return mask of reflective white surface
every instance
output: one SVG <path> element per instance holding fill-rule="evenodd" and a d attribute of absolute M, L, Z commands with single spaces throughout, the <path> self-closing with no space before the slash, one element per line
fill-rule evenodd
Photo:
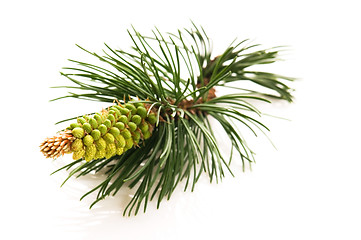
<path fill-rule="evenodd" d="M 360 37 L 358 33 L 360 19 L 356 1 L 342 1 L 342 4 L 328 1 L 256 1 L 252 2 L 224 1 L 214 4 L 207 1 L 180 1 L 176 8 L 168 1 L 144 1 L 129 3 L 114 1 L 95 2 L 87 1 L 63 1 L 57 4 L 46 1 L 2 2 L 0 6 L 1 34 L 0 42 L 1 58 L 1 145 L 1 205 L 1 239 L 98 239 L 107 237 L 111 239 L 342 239 L 360 239 L 361 211 L 360 184 L 361 180 L 359 92 L 360 86 Z M 271 129 L 269 136 L 278 148 L 277 152 L 264 137 L 248 139 L 257 154 L 253 170 L 242 173 L 239 159 L 234 159 L 232 169 L 236 177 L 227 177 L 219 184 L 210 184 L 205 176 L 201 178 L 194 192 L 183 192 L 179 186 L 169 201 L 164 201 L 157 211 L 155 202 L 150 203 L 145 214 L 141 212 L 135 217 L 122 217 L 122 211 L 132 192 L 124 188 L 115 196 L 99 203 L 91 210 L 87 209 L 94 198 L 92 195 L 79 202 L 81 195 L 98 183 L 101 177 L 90 176 L 70 180 L 60 189 L 61 182 L 67 177 L 64 171 L 49 177 L 50 173 L 70 160 L 66 158 L 54 162 L 43 158 L 37 147 L 43 138 L 57 131 L 56 121 L 101 108 L 101 103 L 67 100 L 49 103 L 49 99 L 65 94 L 65 90 L 49 89 L 50 86 L 67 84 L 57 73 L 64 66 L 69 66 L 67 58 L 87 60 L 89 56 L 81 53 L 73 44 L 77 43 L 93 51 L 103 49 L 103 41 L 126 50 L 129 45 L 125 31 L 132 24 L 145 33 L 156 24 L 163 31 L 190 26 L 189 19 L 203 25 L 214 44 L 215 52 L 219 53 L 235 38 L 250 38 L 264 46 L 289 45 L 292 50 L 284 57 L 288 60 L 267 69 L 278 73 L 299 77 L 300 81 L 292 85 L 296 90 L 294 104 L 278 102 L 270 106 L 263 104 L 256 105 L 264 112 L 286 118 L 292 121 L 264 117 L 264 121 Z"/>

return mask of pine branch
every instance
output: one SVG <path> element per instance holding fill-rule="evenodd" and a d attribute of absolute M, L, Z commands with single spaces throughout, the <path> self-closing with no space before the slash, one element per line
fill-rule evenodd
<path fill-rule="evenodd" d="M 247 40 L 232 43 L 223 53 L 212 59 L 213 54 L 211 41 L 203 29 L 194 24 L 191 29 L 178 30 L 175 34 L 162 34 L 157 28 L 153 32 L 153 36 L 144 36 L 134 29 L 127 31 L 133 43 L 130 51 L 118 50 L 105 45 L 106 49 L 102 54 L 94 53 L 77 46 L 100 62 L 102 66 L 74 60 L 69 61 L 77 66 L 64 68 L 63 76 L 73 84 L 59 87 L 73 90 L 68 95 L 56 98 L 55 100 L 69 97 L 103 102 L 114 103 L 101 113 L 93 113 L 61 121 L 78 120 L 67 128 L 72 134 L 67 140 L 69 144 L 67 149 L 60 149 L 59 153 L 72 153 L 75 161 L 59 169 L 71 170 L 68 179 L 72 176 L 80 177 L 106 168 L 106 179 L 82 197 L 83 198 L 96 191 L 98 195 L 91 206 L 111 195 L 115 195 L 126 183 L 129 188 L 136 188 L 135 194 L 124 210 L 124 214 L 137 214 L 141 208 L 145 211 L 148 202 L 156 198 L 158 208 L 163 199 L 169 199 L 180 182 L 185 181 L 185 190 L 189 189 L 193 191 L 198 180 L 202 173 L 206 173 L 211 181 L 219 182 L 225 175 L 225 171 L 231 172 L 230 165 L 234 150 L 240 157 L 243 165 L 254 162 L 254 154 L 235 125 L 241 124 L 255 135 L 269 131 L 266 125 L 260 121 L 261 112 L 248 100 L 271 103 L 270 98 L 282 99 L 291 102 L 293 97 L 287 83 L 291 78 L 271 73 L 252 70 L 259 65 L 275 63 L 278 59 L 279 52 L 277 48 L 254 50 L 258 45 L 247 46 Z M 230 141 L 231 156 L 227 159 L 222 155 L 209 118 L 217 120 Z M 226 87 L 240 90 L 240 93 L 216 96 L 217 87 Z M 239 88 L 245 80 L 266 89 L 261 91 Z M 45 140 L 42 150 L 45 156 L 56 157 L 47 147 L 49 143 Z M 105 143 L 99 143 L 99 138 L 106 138 Z"/>

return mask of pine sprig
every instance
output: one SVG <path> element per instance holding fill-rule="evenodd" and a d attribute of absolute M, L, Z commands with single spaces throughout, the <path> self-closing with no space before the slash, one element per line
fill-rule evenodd
<path fill-rule="evenodd" d="M 70 60 L 76 67 L 65 68 L 61 74 L 71 81 L 72 85 L 60 87 L 71 89 L 68 95 L 54 99 L 73 98 L 106 102 L 110 103 L 117 99 L 121 102 L 141 102 L 147 104 L 149 111 L 157 113 L 157 120 L 151 137 L 141 142 L 140 147 L 130 149 L 120 156 L 116 155 L 108 159 L 104 158 L 86 162 L 81 159 L 68 164 L 58 170 L 70 170 L 69 177 L 73 176 L 80 177 L 106 168 L 106 179 L 82 197 L 87 197 L 90 193 L 97 192 L 97 196 L 92 206 L 108 196 L 115 195 L 126 183 L 129 188 L 137 188 L 133 197 L 124 210 L 124 214 L 138 213 L 142 206 L 145 212 L 149 201 L 156 198 L 158 207 L 164 198 L 169 199 L 180 182 L 185 181 L 185 191 L 189 188 L 193 191 L 202 172 L 208 174 L 210 181 L 218 181 L 225 176 L 225 170 L 231 173 L 230 164 L 234 151 L 239 154 L 243 165 L 254 161 L 253 153 L 240 133 L 235 127 L 235 123 L 243 125 L 256 136 L 258 131 L 270 131 L 260 120 L 261 112 L 248 100 L 272 103 L 269 97 L 292 101 L 291 89 L 285 83 L 294 79 L 271 73 L 251 70 L 257 65 L 268 64 L 278 61 L 278 48 L 252 50 L 259 47 L 258 45 L 246 46 L 247 40 L 232 44 L 220 55 L 213 58 L 212 44 L 204 29 L 193 24 L 193 28 L 180 30 L 173 34 L 163 35 L 157 28 L 152 32 L 154 36 L 144 36 L 133 28 L 128 32 L 133 44 L 131 51 L 117 50 L 105 44 L 106 50 L 101 54 L 91 52 L 79 46 L 77 46 L 101 62 L 101 66 L 80 61 Z M 209 119 L 217 120 L 231 142 L 231 155 L 228 160 L 221 153 Z M 227 87 L 236 89 L 240 92 L 216 97 L 215 91 L 218 87 Z M 241 88 L 243 81 L 251 82 L 262 87 L 265 91 L 253 90 Z"/>

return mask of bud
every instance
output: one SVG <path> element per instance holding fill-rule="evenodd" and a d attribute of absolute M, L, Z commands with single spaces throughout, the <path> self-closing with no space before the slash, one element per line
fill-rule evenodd
<path fill-rule="evenodd" d="M 77 123 L 72 123 L 71 122 L 70 127 L 71 130 L 77 127 L 82 127 Z"/>
<path fill-rule="evenodd" d="M 105 157 L 105 149 L 101 150 L 97 150 L 95 155 L 94 158 L 95 159 L 100 159 Z"/>
<path fill-rule="evenodd" d="M 151 134 L 150 131 L 145 131 L 147 132 L 143 133 L 143 137 L 145 141 L 147 139 L 150 138 Z"/>
<path fill-rule="evenodd" d="M 79 127 L 77 127 L 73 129 L 72 132 L 73 136 L 77 138 L 81 138 L 83 137 L 85 133 L 84 134 L 84 129 Z"/>
<path fill-rule="evenodd" d="M 90 118 L 89 121 L 89 123 L 93 129 L 96 129 L 98 127 L 98 123 L 96 119 L 94 118 Z"/>
<path fill-rule="evenodd" d="M 119 121 L 125 124 L 129 123 L 128 122 L 128 117 L 126 115 L 122 115 L 121 117 L 120 115 Z"/>
<path fill-rule="evenodd" d="M 85 118 L 81 117 L 77 119 L 77 122 L 82 125 L 87 122 Z"/>
<path fill-rule="evenodd" d="M 131 111 L 127 108 L 121 108 L 118 110 L 122 113 L 120 114 L 126 115 Z"/>
<path fill-rule="evenodd" d="M 71 145 L 71 150 L 75 152 L 75 151 L 79 151 L 79 150 L 83 149 L 83 143 L 81 139 L 76 139 Z"/>
<path fill-rule="evenodd" d="M 124 148 L 125 146 L 125 139 L 122 135 L 118 135 L 116 138 L 116 142 L 114 143 L 116 143 L 116 147 L 119 147 Z"/>
<path fill-rule="evenodd" d="M 126 143 L 125 148 L 129 149 L 132 148 L 134 143 L 133 144 L 133 139 L 131 138 L 127 138 L 129 139 L 125 139 Z"/>
<path fill-rule="evenodd" d="M 114 127 L 112 127 L 109 131 L 109 133 L 113 135 L 114 137 L 118 137 L 116 136 L 120 135 L 120 130 L 118 128 Z"/>
<path fill-rule="evenodd" d="M 104 125 L 109 129 L 112 125 L 112 123 L 110 119 L 106 119 L 104 122 Z"/>
<path fill-rule="evenodd" d="M 126 103 L 125 106 L 126 108 L 130 110 L 133 115 L 136 114 L 137 110 L 135 106 L 134 105 L 130 103 Z"/>
<path fill-rule="evenodd" d="M 136 142 L 137 139 L 139 141 L 141 137 L 141 135 L 139 131 L 135 131 L 133 134 L 133 138 Z"/>
<path fill-rule="evenodd" d="M 99 127 L 100 124 L 102 124 L 102 119 L 100 115 L 96 114 L 95 114 L 93 118 L 97 121 Z"/>
<path fill-rule="evenodd" d="M 145 122 L 141 124 L 140 127 L 139 127 L 142 132 L 143 133 L 147 132 L 149 129 L 149 127 L 147 123 Z"/>
<path fill-rule="evenodd" d="M 105 135 L 107 132 L 107 127 L 103 124 L 101 124 L 98 128 L 98 129 L 101 133 L 101 135 Z"/>
<path fill-rule="evenodd" d="M 108 119 L 110 120 L 112 126 L 115 122 L 115 118 L 114 115 L 110 114 L 109 114 L 107 118 Z"/>
<path fill-rule="evenodd" d="M 115 114 L 114 115 L 117 120 L 119 118 L 121 114 L 119 110 L 114 106 L 113 107 L 109 108 L 115 112 Z"/>
<path fill-rule="evenodd" d="M 83 128 L 87 133 L 91 133 L 92 129 L 91 125 L 88 123 L 84 123 L 82 127 L 83 127 Z"/>
<path fill-rule="evenodd" d="M 124 129 L 121 133 L 125 139 L 127 139 L 131 138 L 131 134 L 129 130 L 128 129 Z"/>
<path fill-rule="evenodd" d="M 132 118 L 132 122 L 133 122 L 137 125 L 139 125 L 141 122 L 142 118 L 138 115 L 133 115 Z"/>
<path fill-rule="evenodd" d="M 145 119 L 147 115 L 147 111 L 144 106 L 139 106 L 138 108 L 137 106 L 137 111 L 136 113 L 143 119 Z"/>
<path fill-rule="evenodd" d="M 131 132 L 133 132 L 137 129 L 137 125 L 133 122 L 129 122 L 128 125 L 129 128 Z"/>
<path fill-rule="evenodd" d="M 108 134 L 105 134 L 103 138 L 104 138 L 104 139 L 108 144 L 113 143 L 114 143 L 115 138 L 114 137 L 111 133 L 106 133 Z"/>
<path fill-rule="evenodd" d="M 91 135 L 87 135 L 83 138 L 83 142 L 85 146 L 89 146 L 93 144 L 94 140 L 92 136 Z"/>
<path fill-rule="evenodd" d="M 136 108 L 140 107 L 144 107 L 144 103 L 138 102 L 134 102 L 136 103 L 133 103 Z"/>
<path fill-rule="evenodd" d="M 157 118 L 155 114 L 156 113 L 150 113 L 147 118 L 148 122 L 153 125 L 157 122 Z"/>
<path fill-rule="evenodd" d="M 95 145 L 94 144 L 90 144 L 92 145 L 87 146 L 85 152 L 85 160 L 88 162 L 94 159 L 97 150 Z M 89 136 L 88 134 L 87 136 Z"/>
<path fill-rule="evenodd" d="M 116 147 L 114 143 L 109 143 L 111 144 L 108 144 L 105 150 L 105 158 L 109 159 L 110 158 L 116 154 Z"/>
<path fill-rule="evenodd" d="M 73 152 L 73 157 L 72 155 L 73 160 L 77 160 L 82 158 L 85 154 L 85 150 L 81 149 L 81 150 Z"/>
<path fill-rule="evenodd" d="M 116 154 L 119 155 L 123 154 L 124 150 L 124 148 L 120 147 L 118 148 L 117 146 L 116 150 Z"/>
<path fill-rule="evenodd" d="M 123 130 L 125 127 L 124 123 L 122 122 L 117 122 L 114 126 L 118 128 L 119 130 Z"/>
<path fill-rule="evenodd" d="M 119 110 L 120 111 L 122 111 L 120 110 L 124 108 L 124 107 L 120 105 L 113 105 L 115 106 L 111 106 Z"/>
<path fill-rule="evenodd" d="M 102 138 L 100 138 L 100 139 L 95 142 L 95 143 L 97 150 L 102 151 L 100 150 L 105 150 L 106 146 L 107 146 L 106 141 Z"/>
<path fill-rule="evenodd" d="M 98 141 L 101 136 L 101 132 L 97 129 L 94 129 L 91 133 L 91 135 L 96 142 L 97 139 Z"/>

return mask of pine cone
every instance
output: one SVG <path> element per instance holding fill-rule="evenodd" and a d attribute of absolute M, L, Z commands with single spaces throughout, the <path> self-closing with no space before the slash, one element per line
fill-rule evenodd
<path fill-rule="evenodd" d="M 142 103 L 127 103 L 124 105 L 118 104 L 91 116 L 88 115 L 78 118 L 76 123 L 72 123 L 66 130 L 60 132 L 55 136 L 51 138 L 47 138 L 40 146 L 40 151 L 48 158 L 57 158 L 67 153 L 73 153 L 73 159 L 76 160 L 83 158 L 87 161 L 103 158 L 110 158 L 116 155 L 121 155 L 129 149 L 137 145 L 141 140 L 144 141 L 150 137 L 157 119 L 155 113 L 147 114 L 149 109 Z"/>

